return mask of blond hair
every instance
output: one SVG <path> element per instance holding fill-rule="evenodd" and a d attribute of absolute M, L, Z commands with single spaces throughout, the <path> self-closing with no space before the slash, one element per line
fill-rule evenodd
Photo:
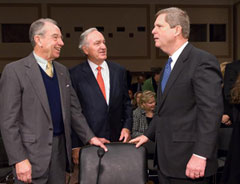
<path fill-rule="evenodd" d="M 155 97 L 156 93 L 148 90 L 147 90 L 143 91 L 143 92 L 140 98 L 139 105 L 143 110 L 144 108 L 144 104 L 148 102 L 153 98 L 155 99 Z"/>

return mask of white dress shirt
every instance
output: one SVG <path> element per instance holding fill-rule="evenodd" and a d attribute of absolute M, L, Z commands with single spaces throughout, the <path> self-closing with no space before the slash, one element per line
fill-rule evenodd
<path fill-rule="evenodd" d="M 48 61 L 39 56 L 33 51 L 33 54 L 38 64 L 43 70 L 44 71 L 46 72 L 47 66 Z M 52 72 L 54 72 L 54 68 L 53 70 L 54 67 L 52 67 Z"/>
<path fill-rule="evenodd" d="M 171 57 L 172 60 L 171 65 L 171 70 L 173 70 L 173 68 L 176 63 L 176 62 L 183 50 L 189 42 L 188 41 L 186 42 L 176 51 L 174 53 L 172 56 L 168 56 Z"/>
<path fill-rule="evenodd" d="M 109 106 L 110 87 L 110 81 L 109 68 L 106 61 L 105 61 L 100 65 L 99 65 L 101 68 L 101 72 L 104 83 L 106 96 L 106 101 Z M 96 79 L 97 79 L 98 70 L 97 69 L 98 65 L 97 65 L 89 60 L 88 61 L 88 62 Z"/>

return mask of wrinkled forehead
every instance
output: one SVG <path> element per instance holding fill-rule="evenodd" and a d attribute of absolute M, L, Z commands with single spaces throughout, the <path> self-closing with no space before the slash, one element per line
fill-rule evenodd
<path fill-rule="evenodd" d="M 46 22 L 43 28 L 46 35 L 55 35 L 62 36 L 60 28 L 56 25 L 52 23 L 48 22 Z"/>
<path fill-rule="evenodd" d="M 154 25 L 156 25 L 166 23 L 165 19 L 166 15 L 167 14 L 159 14 L 156 19 Z"/>
<path fill-rule="evenodd" d="M 100 41 L 105 41 L 105 39 L 103 35 L 101 35 L 103 34 L 97 31 L 94 31 L 88 34 L 86 39 L 87 43 L 94 42 L 92 43 Z"/>

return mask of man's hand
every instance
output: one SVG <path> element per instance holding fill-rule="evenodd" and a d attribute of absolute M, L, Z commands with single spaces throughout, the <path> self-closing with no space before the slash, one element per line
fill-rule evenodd
<path fill-rule="evenodd" d="M 109 143 L 109 141 L 103 138 L 100 138 L 94 137 L 90 139 L 89 143 L 92 145 L 100 146 L 100 147 L 104 149 L 105 152 L 109 151 L 108 150 L 106 146 L 105 147 L 104 143 Z M 104 142 L 105 141 L 107 142 Z"/>
<path fill-rule="evenodd" d="M 221 122 L 226 125 L 228 126 L 232 124 L 229 116 L 225 114 L 222 116 L 222 121 Z"/>
<path fill-rule="evenodd" d="M 110 143 L 110 141 L 104 138 L 102 138 L 98 137 L 98 138 L 103 144 L 108 143 Z"/>
<path fill-rule="evenodd" d="M 149 139 L 147 139 L 149 138 L 143 135 L 142 135 L 140 136 L 139 136 L 129 141 L 129 143 L 135 143 L 137 148 L 141 146 L 143 144 L 147 142 L 148 142 Z"/>
<path fill-rule="evenodd" d="M 79 147 L 72 149 L 72 153 L 73 163 L 77 165 L 79 164 L 79 155 L 80 147 Z"/>
<path fill-rule="evenodd" d="M 206 160 L 202 158 L 200 158 L 194 155 L 192 155 L 192 156 L 188 163 L 186 167 L 186 176 L 192 179 L 196 179 L 202 177 L 204 177 L 206 165 Z"/>
<path fill-rule="evenodd" d="M 129 129 L 125 128 L 124 127 L 121 131 L 121 135 L 120 136 L 119 141 L 122 141 L 122 139 L 124 143 L 128 142 L 131 138 L 130 132 Z"/>
<path fill-rule="evenodd" d="M 15 167 L 16 169 L 17 179 L 24 182 L 25 183 L 31 183 L 32 181 L 32 170 L 31 165 L 28 159 L 24 160 L 20 162 L 16 163 Z"/>

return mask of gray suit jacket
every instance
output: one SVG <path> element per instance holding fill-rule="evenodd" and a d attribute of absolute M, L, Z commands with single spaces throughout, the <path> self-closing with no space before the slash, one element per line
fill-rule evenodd
<path fill-rule="evenodd" d="M 13 165 L 25 159 L 29 159 L 32 166 L 32 177 L 41 176 L 47 169 L 50 161 L 52 148 L 51 144 L 53 137 L 53 126 L 51 118 L 50 109 L 46 92 L 39 66 L 32 53 L 29 56 L 7 65 L 4 70 L 0 82 L 0 126 L 2 135 L 8 156 L 10 165 Z M 81 107 L 77 97 L 72 87 L 71 82 L 67 68 L 59 63 L 55 61 L 53 62 L 58 79 L 61 99 L 62 111 L 64 126 L 67 154 L 69 163 L 71 166 L 71 125 L 84 143 L 90 140 L 94 136 L 81 112 Z"/>

